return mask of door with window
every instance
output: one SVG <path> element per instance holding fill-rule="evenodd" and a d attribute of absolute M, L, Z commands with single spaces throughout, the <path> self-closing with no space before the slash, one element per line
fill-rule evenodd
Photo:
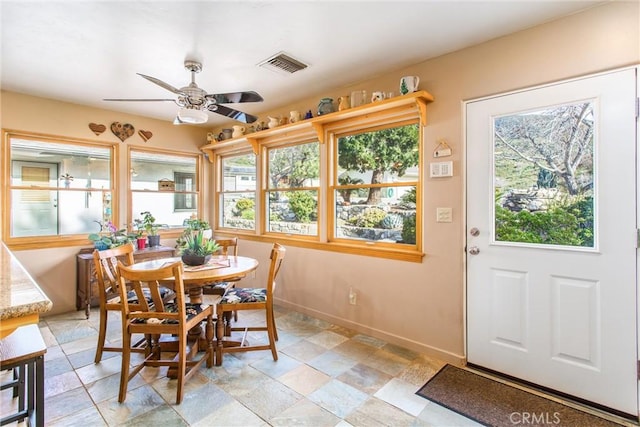
<path fill-rule="evenodd" d="M 626 69 L 470 102 L 466 106 L 467 170 L 467 346 L 468 362 L 636 416 L 638 408 L 637 356 L 636 231 L 636 69 Z"/>
<path fill-rule="evenodd" d="M 11 235 L 16 237 L 40 235 L 45 236 L 58 234 L 58 192 L 54 190 L 43 190 L 19 191 L 14 191 L 14 197 L 11 221 L 12 227 Z M 15 184 L 24 187 L 40 187 L 44 188 L 57 186 L 58 172 L 58 165 L 49 163 L 12 161 L 12 179 Z"/>

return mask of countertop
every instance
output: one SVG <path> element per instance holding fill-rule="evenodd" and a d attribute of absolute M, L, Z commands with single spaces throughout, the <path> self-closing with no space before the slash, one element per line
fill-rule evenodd
<path fill-rule="evenodd" d="M 51 310 L 53 304 L 17 259 L 4 244 L 0 244 L 0 336 L 4 336 L 15 328 L 24 324 L 37 323 L 39 318 L 39 314 Z"/>

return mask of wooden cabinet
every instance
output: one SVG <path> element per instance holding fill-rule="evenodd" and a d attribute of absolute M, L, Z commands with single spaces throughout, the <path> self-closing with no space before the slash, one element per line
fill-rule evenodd
<path fill-rule="evenodd" d="M 86 317 L 89 318 L 90 312 L 90 307 L 99 305 L 98 285 L 93 258 L 93 248 L 88 248 L 80 251 L 77 255 L 77 285 L 76 306 L 77 310 L 85 309 Z M 174 256 L 174 247 L 159 246 L 157 247 L 152 247 L 134 251 L 134 261 L 139 262 L 154 259 L 165 258 Z"/>

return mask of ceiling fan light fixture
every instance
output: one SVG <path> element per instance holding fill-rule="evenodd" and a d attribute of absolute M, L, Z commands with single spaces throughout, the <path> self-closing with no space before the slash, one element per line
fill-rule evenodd
<path fill-rule="evenodd" d="M 200 124 L 208 122 L 208 114 L 204 111 L 191 108 L 181 108 L 178 114 L 178 117 L 181 122 L 192 124 Z"/>

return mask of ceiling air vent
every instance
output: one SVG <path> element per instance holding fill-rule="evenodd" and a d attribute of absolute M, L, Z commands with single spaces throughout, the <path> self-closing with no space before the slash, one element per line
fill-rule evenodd
<path fill-rule="evenodd" d="M 280 73 L 287 74 L 291 74 L 297 71 L 299 71 L 307 67 L 307 65 L 295 59 L 290 56 L 281 52 L 258 64 L 261 67 L 269 69 Z"/>

